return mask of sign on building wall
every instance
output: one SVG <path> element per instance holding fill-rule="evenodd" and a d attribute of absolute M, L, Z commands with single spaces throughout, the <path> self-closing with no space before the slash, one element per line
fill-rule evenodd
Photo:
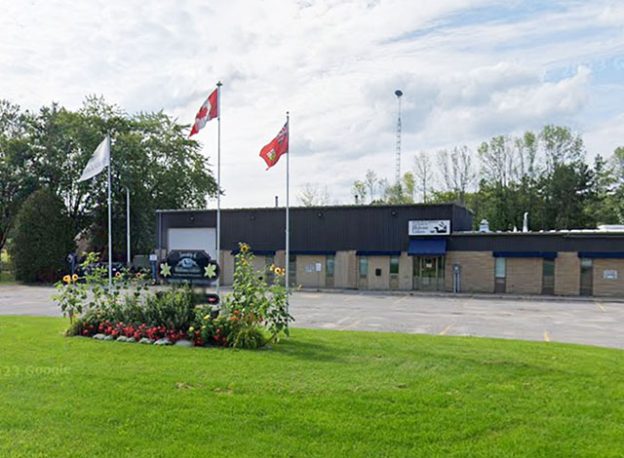
<path fill-rule="evenodd" d="M 603 279 L 612 280 L 617 280 L 618 278 L 618 271 L 616 270 L 604 270 L 603 273 Z"/>
<path fill-rule="evenodd" d="M 436 235 L 450 235 L 450 220 L 410 220 L 408 223 L 408 234 L 411 236 Z"/>

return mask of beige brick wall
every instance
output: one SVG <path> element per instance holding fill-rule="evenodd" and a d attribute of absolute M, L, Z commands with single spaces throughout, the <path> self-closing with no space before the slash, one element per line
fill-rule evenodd
<path fill-rule="evenodd" d="M 340 252 L 336 252 L 335 259 L 334 286 L 337 288 L 356 288 L 357 286 L 356 280 L 357 268 L 357 257 L 354 251 L 342 251 Z"/>
<path fill-rule="evenodd" d="M 413 257 L 408 255 L 406 252 L 402 252 L 399 261 L 399 290 L 411 290 L 413 286 Z"/>
<path fill-rule="evenodd" d="M 326 274 L 325 269 L 325 262 L 326 260 L 324 255 L 297 255 L 297 262 L 296 279 L 297 285 L 310 288 L 325 288 L 325 278 Z M 321 263 L 321 272 L 306 272 L 306 266 L 311 265 L 316 265 L 316 263 Z"/>
<path fill-rule="evenodd" d="M 624 296 L 624 259 L 593 259 L 593 295 L 598 296 Z M 617 271 L 617 279 L 604 279 L 604 270 L 612 270 Z"/>
<path fill-rule="evenodd" d="M 222 250 L 221 253 L 221 278 L 221 285 L 232 285 L 233 281 L 234 270 L 235 264 L 235 257 L 230 251 Z M 264 270 L 265 266 L 265 255 L 259 255 L 254 257 L 253 266 L 256 271 L 260 270 Z"/>
<path fill-rule="evenodd" d="M 368 260 L 369 264 L 368 269 L 368 289 L 373 290 L 385 290 L 389 289 L 389 256 L 368 256 Z M 376 277 L 375 273 L 376 269 L 381 269 L 381 275 Z"/>
<path fill-rule="evenodd" d="M 555 261 L 555 295 L 574 295 L 578 296 L 580 293 L 580 260 L 577 252 L 559 252 Z"/>
<path fill-rule="evenodd" d="M 541 294 L 542 290 L 543 258 L 506 258 L 506 292 L 514 294 Z"/>
<path fill-rule="evenodd" d="M 445 289 L 452 292 L 452 287 L 453 275 L 452 271 L 454 263 L 461 265 L 461 292 L 468 292 L 491 293 L 494 291 L 494 258 L 491 251 L 477 251 L 473 252 L 465 251 L 456 251 L 452 252 L 447 252 L 445 268 Z"/>

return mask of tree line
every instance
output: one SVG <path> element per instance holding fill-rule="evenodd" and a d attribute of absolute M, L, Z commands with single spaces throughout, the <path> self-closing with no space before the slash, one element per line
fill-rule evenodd
<path fill-rule="evenodd" d="M 356 180 L 352 186 L 353 203 L 363 205 L 455 202 L 466 206 L 474 212 L 475 228 L 483 218 L 488 221 L 491 230 L 511 230 L 522 227 L 524 213 L 529 212 L 529 229 L 534 230 L 593 228 L 601 224 L 624 224 L 624 147 L 619 147 L 609 156 L 596 155 L 591 166 L 586 161 L 587 152 L 582 137 L 567 127 L 548 125 L 538 132 L 527 131 L 521 136 L 500 135 L 481 143 L 475 152 L 465 145 L 431 154 L 422 152 L 414 156 L 412 170 L 404 174 L 400 183 L 392 184 L 369 169 L 362 180 Z"/>
<path fill-rule="evenodd" d="M 6 246 L 15 230 L 16 219 L 24 201 L 37 190 L 46 190 L 61 201 L 64 214 L 70 223 L 68 227 L 72 237 L 78 236 L 90 241 L 91 249 L 105 253 L 107 242 L 107 173 L 102 173 L 94 179 L 78 183 L 78 178 L 97 146 L 108 132 L 112 136 L 112 200 L 114 257 L 123 261 L 126 248 L 126 188 L 131 196 L 131 239 L 133 253 L 147 253 L 155 247 L 155 210 L 159 208 L 177 208 L 204 207 L 208 198 L 216 195 L 217 188 L 207 160 L 201 153 L 199 143 L 188 139 L 187 126 L 182 125 L 161 111 L 129 114 L 117 106 L 109 104 L 101 97 L 89 96 L 78 110 L 71 110 L 54 103 L 34 111 L 24 110 L 6 100 L 0 100 L 0 250 Z"/>

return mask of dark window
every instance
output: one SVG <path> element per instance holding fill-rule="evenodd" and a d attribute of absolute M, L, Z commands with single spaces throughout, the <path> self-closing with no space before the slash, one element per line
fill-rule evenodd
<path fill-rule="evenodd" d="M 399 274 L 399 257 L 397 256 L 391 256 L 390 259 L 390 274 Z"/>
<path fill-rule="evenodd" d="M 335 256 L 333 255 L 327 255 L 326 260 L 326 275 L 329 276 L 334 276 L 335 260 Z"/>

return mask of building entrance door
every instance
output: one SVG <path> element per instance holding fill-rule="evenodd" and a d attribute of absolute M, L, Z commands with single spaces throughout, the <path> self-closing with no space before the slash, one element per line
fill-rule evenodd
<path fill-rule="evenodd" d="M 413 260 L 414 266 L 413 270 L 414 274 L 413 281 L 413 289 L 424 291 L 439 291 L 444 289 L 444 256 L 416 256 Z"/>
<path fill-rule="evenodd" d="M 580 262 L 581 266 L 580 279 L 580 296 L 592 296 L 593 292 L 593 266 L 592 259 L 582 258 Z"/>

